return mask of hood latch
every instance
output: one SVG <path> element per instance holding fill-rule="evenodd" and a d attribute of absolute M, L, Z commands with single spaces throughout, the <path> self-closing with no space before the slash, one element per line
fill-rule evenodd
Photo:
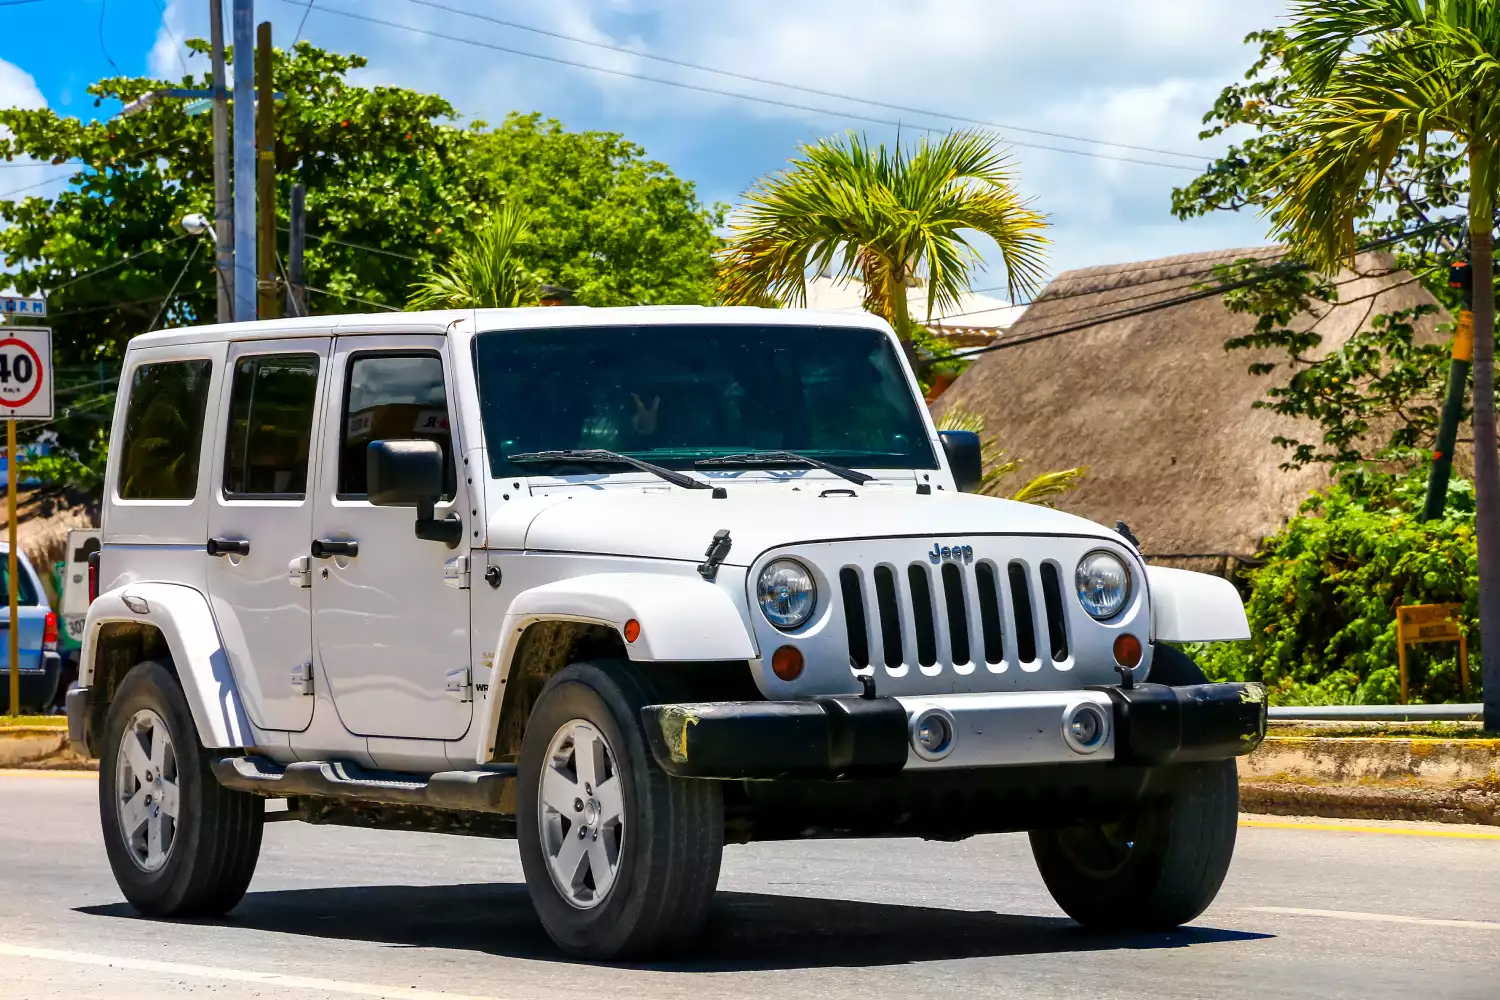
<path fill-rule="evenodd" d="M 729 529 L 719 529 L 715 534 L 705 552 L 705 561 L 697 567 L 697 572 L 707 581 L 715 580 L 718 569 L 731 550 L 732 542 Z"/>

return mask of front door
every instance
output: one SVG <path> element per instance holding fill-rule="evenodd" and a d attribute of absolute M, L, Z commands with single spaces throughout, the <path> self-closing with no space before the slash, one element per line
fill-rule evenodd
<path fill-rule="evenodd" d="M 207 584 L 214 613 L 251 721 L 263 729 L 301 731 L 309 725 L 314 704 L 310 679 L 312 633 L 310 592 L 289 576 L 289 563 L 306 555 L 313 525 L 308 476 L 318 436 L 320 384 L 328 378 L 329 337 L 233 344 L 227 361 L 232 389 L 223 398 L 217 426 L 223 438 L 217 445 L 208 522 Z"/>
<path fill-rule="evenodd" d="M 325 556 L 313 559 L 312 582 L 315 646 L 337 710 L 346 728 L 357 735 L 455 740 L 466 734 L 472 713 L 467 690 L 458 674 L 469 669 L 469 592 L 444 585 L 444 563 L 467 550 L 415 537 L 415 508 L 373 506 L 366 497 L 366 451 L 372 441 L 418 438 L 439 442 L 446 459 L 447 489 L 434 514 L 440 519 L 455 513 L 469 526 L 468 483 L 455 469 L 455 455 L 462 455 L 448 416 L 453 411 L 446 343 L 441 337 L 353 336 L 336 340 L 332 369 L 338 388 L 325 432 L 312 536 Z"/>

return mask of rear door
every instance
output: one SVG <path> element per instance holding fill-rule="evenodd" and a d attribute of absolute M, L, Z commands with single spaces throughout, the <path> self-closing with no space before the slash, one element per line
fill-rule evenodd
<path fill-rule="evenodd" d="M 305 576 L 294 571 L 306 558 L 312 523 L 310 481 L 319 429 L 319 409 L 331 341 L 330 337 L 245 342 L 231 345 L 227 368 L 229 391 L 222 394 L 208 533 L 207 584 L 215 616 L 251 720 L 262 729 L 300 731 L 309 725 L 314 705 L 311 671 L 311 594 Z"/>
<path fill-rule="evenodd" d="M 39 579 L 24 558 L 18 558 L 18 644 L 20 670 L 37 671 L 43 668 L 42 656 L 46 619 L 50 610 Z M 10 620 L 8 610 L 9 581 L 7 552 L 0 548 L 0 662 L 8 671 Z"/>

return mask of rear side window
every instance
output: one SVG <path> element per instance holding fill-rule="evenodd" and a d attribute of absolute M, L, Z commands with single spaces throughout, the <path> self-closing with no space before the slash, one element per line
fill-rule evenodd
<path fill-rule="evenodd" d="M 231 394 L 231 413 L 225 446 L 224 492 L 227 496 L 284 499 L 304 498 L 317 388 L 319 357 L 311 353 L 244 357 L 236 363 Z"/>
<path fill-rule="evenodd" d="M 118 492 L 121 499 L 164 500 L 191 500 L 195 495 L 212 362 L 206 359 L 143 364 L 134 370 L 124 422 Z"/>
<path fill-rule="evenodd" d="M 357 354 L 349 361 L 345 400 L 344 424 L 340 449 L 338 495 L 347 498 L 361 498 L 367 494 L 367 454 L 370 443 L 377 440 L 420 439 L 436 441 L 444 452 L 445 497 L 455 496 L 456 482 L 442 360 L 436 354 Z"/>
<path fill-rule="evenodd" d="M 18 565 L 18 606 L 34 606 L 40 604 L 31 576 Z M 8 561 L 4 553 L 0 553 L 0 594 L 8 595 L 9 586 Z"/>

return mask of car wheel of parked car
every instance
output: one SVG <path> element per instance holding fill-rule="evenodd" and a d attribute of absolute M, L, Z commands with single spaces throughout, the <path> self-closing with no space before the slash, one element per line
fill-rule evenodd
<path fill-rule="evenodd" d="M 1146 800 L 1120 821 L 1030 833 L 1033 853 L 1047 887 L 1060 907 L 1081 924 L 1099 928 L 1156 930 L 1177 926 L 1198 916 L 1215 898 L 1231 863 L 1236 837 L 1238 813 L 1237 763 L 1232 759 L 1169 767 L 1170 790 L 1164 795 Z M 1159 645 L 1154 649 L 1149 681 L 1175 686 L 1204 683 L 1207 679 L 1191 658 L 1172 646 Z"/>
<path fill-rule="evenodd" d="M 544 688 L 530 715 L 521 750 L 517 799 L 517 836 L 531 900 L 547 932 L 563 951 L 582 958 L 605 960 L 663 954 L 692 940 L 702 927 L 717 883 L 723 843 L 723 809 L 720 789 L 715 782 L 673 778 L 656 766 L 643 733 L 639 709 L 656 700 L 650 680 L 628 661 L 574 663 L 557 674 Z"/>
<path fill-rule="evenodd" d="M 99 795 L 106 852 L 121 892 L 136 909 L 149 916 L 218 916 L 233 908 L 244 895 L 257 863 L 264 821 L 264 801 L 259 797 L 222 788 L 211 772 L 209 755 L 200 747 L 188 704 L 175 675 L 162 663 L 147 660 L 132 668 L 115 691 L 106 720 L 101 749 Z"/>

